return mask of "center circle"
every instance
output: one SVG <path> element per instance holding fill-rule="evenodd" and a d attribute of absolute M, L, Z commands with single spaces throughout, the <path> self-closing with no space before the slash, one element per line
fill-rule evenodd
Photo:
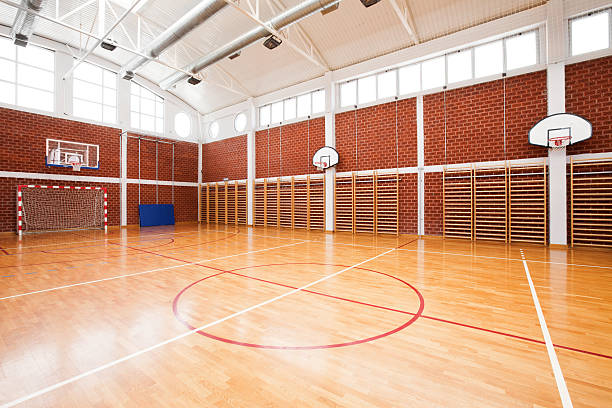
<path fill-rule="evenodd" d="M 309 350 L 335 348 L 351 346 L 369 342 L 394 334 L 404 329 L 413 323 L 421 316 L 424 309 L 424 299 L 421 293 L 413 286 L 409 283 L 395 276 L 382 272 L 371 269 L 360 267 L 351 267 L 354 269 L 379 274 L 398 281 L 412 290 L 417 296 L 419 300 L 419 307 L 416 313 L 412 314 L 411 318 L 402 324 L 390 330 L 377 335 L 349 342 L 318 345 L 296 346 L 285 346 L 258 344 L 238 341 L 223 337 L 217 336 L 201 330 L 195 332 L 209 338 L 230 344 L 255 348 L 285 350 Z M 217 274 L 195 281 L 184 288 L 177 294 L 173 301 L 173 312 L 178 321 L 191 330 L 196 330 L 198 326 L 194 326 L 185 320 L 178 311 L 178 307 L 181 296 L 191 288 L 207 279 L 211 277 L 242 270 L 268 266 L 273 265 L 254 265 L 221 272 Z M 345 265 L 324 263 L 300 262 L 290 263 L 274 264 L 274 266 L 287 265 L 309 265 L 326 266 L 349 267 Z"/>

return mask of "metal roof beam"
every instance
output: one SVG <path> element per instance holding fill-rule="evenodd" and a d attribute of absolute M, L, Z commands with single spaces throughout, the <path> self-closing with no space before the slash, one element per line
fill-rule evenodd
<path fill-rule="evenodd" d="M 404 7 L 400 7 L 396 0 L 388 0 L 390 3 L 395 13 L 399 19 L 402 25 L 407 32 L 414 44 L 419 44 L 420 40 L 416 30 L 412 13 L 407 3 L 408 0 L 405 0 Z"/>

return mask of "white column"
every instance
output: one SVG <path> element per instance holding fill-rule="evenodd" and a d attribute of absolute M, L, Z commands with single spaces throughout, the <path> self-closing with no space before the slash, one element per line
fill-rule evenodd
<path fill-rule="evenodd" d="M 73 57 L 67 53 L 57 51 L 59 52 L 55 52 L 55 68 L 58 75 L 55 75 L 55 89 L 57 90 L 55 93 L 55 112 L 58 117 L 63 117 L 66 115 L 72 115 L 73 111 L 72 106 L 72 77 L 65 80 L 62 79 L 63 74 L 71 68 L 73 63 Z"/>
<path fill-rule="evenodd" d="M 119 127 L 125 130 L 130 129 L 130 110 L 131 112 L 130 101 L 131 96 L 130 87 L 131 82 L 123 79 L 117 75 L 117 101 L 118 123 Z"/>
<path fill-rule="evenodd" d="M 124 131 L 121 135 L 121 159 L 121 172 L 120 176 L 121 180 L 120 207 L 120 213 L 121 219 L 120 226 L 127 226 L 127 139 L 127 132 Z"/>
<path fill-rule="evenodd" d="M 419 95 L 416 99 L 417 141 L 417 156 L 418 178 L 417 184 L 418 188 L 418 235 L 424 235 L 424 225 L 425 207 L 424 202 L 425 198 L 424 163 L 424 119 L 423 100 L 423 96 Z"/>
<path fill-rule="evenodd" d="M 548 115 L 565 112 L 565 72 L 564 59 L 566 50 L 565 33 L 565 28 L 563 16 L 563 0 L 551 0 L 547 5 L 547 54 L 548 58 L 547 75 Z M 567 245 L 567 209 L 566 148 L 554 149 L 550 148 L 548 153 L 549 171 L 549 223 L 550 245 Z"/>
<path fill-rule="evenodd" d="M 336 148 L 335 127 L 335 116 L 336 94 L 332 78 L 331 72 L 325 72 L 325 93 L 326 97 L 325 104 L 325 146 Z M 334 183 L 336 171 L 336 167 L 331 167 L 325 170 L 325 201 L 326 205 L 325 212 L 325 217 L 326 223 L 325 227 L 326 231 L 333 231 L 335 222 L 334 217 L 334 195 L 335 187 Z"/>
<path fill-rule="evenodd" d="M 247 221 L 248 225 L 253 225 L 253 210 L 254 206 L 253 199 L 253 183 L 255 179 L 256 171 L 255 162 L 256 158 L 255 151 L 255 131 L 257 123 L 257 114 L 253 99 L 254 98 L 248 98 L 248 108 L 250 123 L 249 130 L 247 134 Z"/>

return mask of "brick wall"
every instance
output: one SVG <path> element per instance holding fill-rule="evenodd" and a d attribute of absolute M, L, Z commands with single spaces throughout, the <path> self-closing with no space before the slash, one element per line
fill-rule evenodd
<path fill-rule="evenodd" d="M 255 135 L 256 147 L 256 178 L 299 175 L 316 173 L 316 169 L 312 164 L 312 156 L 317 149 L 324 146 L 325 140 L 325 119 L 322 117 L 258 131 Z"/>
<path fill-rule="evenodd" d="M 53 174 L 63 174 L 70 175 L 74 174 L 71 168 L 45 166 L 46 144 L 46 138 L 95 144 L 99 145 L 100 170 L 86 169 L 81 169 L 79 175 L 84 176 L 111 177 L 120 177 L 120 130 L 115 128 L 95 125 L 10 109 L 0 108 L 0 115 L 2 119 L 2 125 L 0 129 L 0 170 Z"/>
<path fill-rule="evenodd" d="M 527 74 L 424 96 L 425 165 L 434 165 L 518 159 L 548 156 L 546 149 L 528 144 L 528 132 L 532 126 L 547 115 L 546 71 L 540 71 Z M 506 112 L 505 123 L 506 138 L 504 153 L 504 107 Z M 444 136 L 446 122 L 446 143 Z"/>
<path fill-rule="evenodd" d="M 0 170 L 74 176 L 109 177 L 116 178 L 120 177 L 120 161 L 121 138 L 119 129 L 69 120 L 4 108 L 0 108 L 3 119 L 3 125 L 0 129 Z M 109 204 L 108 211 L 109 225 L 120 225 L 120 183 L 102 183 L 6 178 L 0 178 L 0 191 L 5 198 L 0 204 L 0 231 L 15 231 L 16 221 L 16 193 L 18 184 L 93 186 L 107 187 Z M 46 138 L 97 144 L 100 148 L 100 170 L 83 169 L 76 174 L 69 168 L 45 166 Z M 176 141 L 174 145 L 174 181 L 197 182 L 198 145 L 194 143 Z M 175 187 L 175 211 L 177 221 L 197 221 L 197 187 Z M 156 142 L 152 141 L 142 141 L 140 154 L 141 172 L 141 179 L 155 179 Z M 172 180 L 172 145 L 164 143 L 157 143 L 158 173 L 158 180 Z M 127 168 L 128 178 L 138 179 L 138 139 L 128 138 L 127 155 Z M 138 184 L 128 184 L 128 224 L 138 224 Z M 141 203 L 155 203 L 155 185 L 142 185 Z M 160 186 L 160 203 L 171 203 L 171 186 Z"/>
<path fill-rule="evenodd" d="M 574 154 L 608 152 L 612 152 L 612 100 L 611 96 L 612 82 L 612 56 L 606 57 L 565 66 L 566 88 L 566 112 L 579 115 L 590 121 L 593 127 L 593 134 L 591 138 L 567 148 L 567 154 Z"/>
<path fill-rule="evenodd" d="M 242 135 L 209 143 L 203 144 L 202 151 L 203 182 L 208 182 L 221 181 L 225 178 L 232 180 L 241 180 L 247 178 L 247 135 Z"/>
<path fill-rule="evenodd" d="M 338 172 L 361 170 L 384 169 L 399 167 L 417 166 L 416 97 L 395 102 L 387 103 L 341 113 L 336 115 L 336 145 L 340 158 Z"/>

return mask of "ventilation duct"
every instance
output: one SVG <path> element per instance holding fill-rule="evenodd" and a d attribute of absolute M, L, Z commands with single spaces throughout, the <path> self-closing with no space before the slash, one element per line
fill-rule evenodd
<path fill-rule="evenodd" d="M 265 27 L 260 26 L 242 35 L 236 39 L 206 56 L 186 66 L 183 70 L 196 73 L 237 52 L 259 40 L 268 37 L 270 34 Z M 266 26 L 270 26 L 276 30 L 281 30 L 319 11 L 323 12 L 327 9 L 336 6 L 341 0 L 308 0 L 286 11 L 266 22 Z M 161 81 L 160 86 L 162 89 L 166 90 L 179 81 L 189 78 L 188 74 L 178 71 Z"/>
<path fill-rule="evenodd" d="M 183 16 L 152 41 L 142 52 L 152 58 L 156 58 L 166 49 L 171 46 L 191 31 L 203 23 L 227 5 L 224 0 L 206 0 L 201 2 Z M 119 73 L 121 77 L 128 80 L 132 79 L 135 71 L 148 62 L 147 58 L 140 56 L 136 56 L 125 65 L 121 69 Z"/>
<path fill-rule="evenodd" d="M 29 39 L 33 32 L 34 21 L 36 16 L 28 11 L 22 9 L 18 9 L 10 33 L 10 37 L 14 40 L 14 44 L 20 46 L 25 47 L 28 43 Z M 21 5 L 22 6 L 36 13 L 40 12 L 43 4 L 43 0 L 22 0 Z"/>

